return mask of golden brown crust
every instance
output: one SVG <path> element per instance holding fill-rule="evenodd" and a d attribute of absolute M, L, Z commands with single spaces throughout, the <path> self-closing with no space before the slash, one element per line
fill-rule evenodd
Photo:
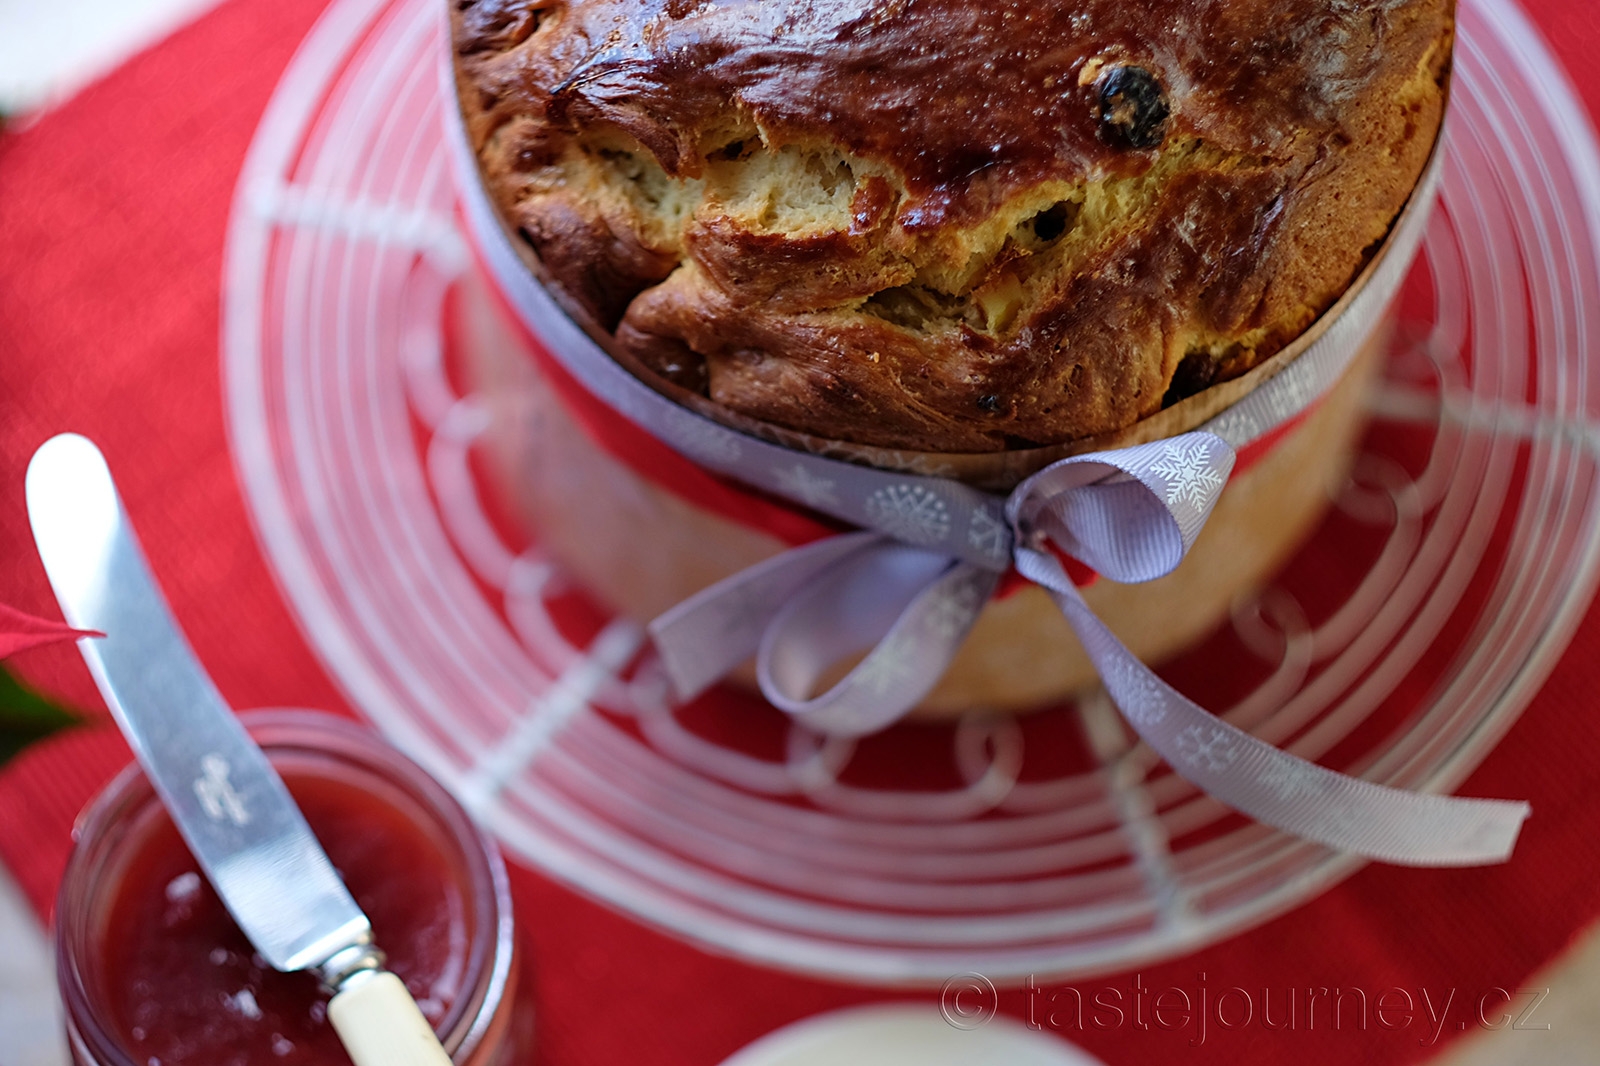
<path fill-rule="evenodd" d="M 535 247 L 545 272 L 625 357 L 742 415 L 826 438 L 921 451 L 976 452 L 1079 438 L 1129 425 L 1177 397 L 1244 372 L 1298 335 L 1343 291 L 1385 234 L 1423 168 L 1441 117 L 1453 22 L 1453 0 L 1078 0 L 1041 4 L 964 0 L 455 0 L 455 34 L 463 111 L 487 182 L 505 216 Z"/>

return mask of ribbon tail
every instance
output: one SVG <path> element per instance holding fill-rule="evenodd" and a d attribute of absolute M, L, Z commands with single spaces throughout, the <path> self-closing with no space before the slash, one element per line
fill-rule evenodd
<path fill-rule="evenodd" d="M 921 703 L 936 685 L 999 582 L 998 573 L 921 549 L 887 543 L 842 563 L 796 597 L 771 624 L 762 641 L 757 661 L 759 682 L 769 702 L 816 731 L 840 736 L 860 736 L 890 725 Z M 811 691 L 838 664 L 868 647 L 869 653 L 828 690 L 813 698 Z"/>
<path fill-rule="evenodd" d="M 647 629 L 678 700 L 692 700 L 757 652 L 765 629 L 795 594 L 831 567 L 883 540 L 879 534 L 863 532 L 840 535 L 796 548 L 736 574 L 696 594 L 653 620 Z"/>
<path fill-rule="evenodd" d="M 1344 775 L 1286 753 L 1217 718 L 1169 687 L 1132 654 L 1091 611 L 1053 557 L 1027 548 L 1017 553 L 1019 571 L 1051 592 L 1099 672 L 1107 690 L 1133 729 L 1178 773 L 1211 796 L 1258 821 L 1328 847 L 1393 864 L 1423 867 L 1477 866 L 1507 861 L 1531 809 L 1527 803 L 1422 794 L 1394 789 Z"/>

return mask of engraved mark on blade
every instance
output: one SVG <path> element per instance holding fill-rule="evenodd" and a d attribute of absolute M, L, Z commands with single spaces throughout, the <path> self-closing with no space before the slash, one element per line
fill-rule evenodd
<path fill-rule="evenodd" d="M 213 753 L 203 757 L 201 761 L 202 776 L 194 780 L 193 789 L 207 816 L 214 821 L 228 821 L 241 827 L 249 823 L 250 817 L 242 798 L 229 780 L 230 766 L 225 758 Z"/>

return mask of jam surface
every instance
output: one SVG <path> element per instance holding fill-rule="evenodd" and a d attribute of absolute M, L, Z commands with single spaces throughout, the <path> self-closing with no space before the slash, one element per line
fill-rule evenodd
<path fill-rule="evenodd" d="M 165 811 L 157 811 L 133 829 L 132 856 L 117 875 L 108 917 L 97 944 L 98 974 L 111 1025 L 133 1060 L 143 1066 L 242 1066 L 349 1063 L 327 1017 L 327 1001 L 312 974 L 277 972 L 255 952 L 204 877 Z M 462 991 L 472 932 L 464 876 L 457 870 L 443 841 L 428 834 L 428 815 L 412 801 L 391 790 L 380 796 L 352 782 L 279 768 L 289 788 L 347 886 L 372 923 L 377 941 L 429 1020 L 437 1029 Z"/>

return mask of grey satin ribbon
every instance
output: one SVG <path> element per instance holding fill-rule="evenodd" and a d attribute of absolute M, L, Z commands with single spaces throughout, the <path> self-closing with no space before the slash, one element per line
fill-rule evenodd
<path fill-rule="evenodd" d="M 1210 795 L 1259 821 L 1329 847 L 1387 862 L 1419 866 L 1472 865 L 1505 861 L 1530 810 L 1525 803 L 1434 796 L 1390 789 L 1330 771 L 1274 748 L 1208 713 L 1169 687 L 1122 645 L 1084 603 L 1050 546 L 1120 583 L 1148 581 L 1172 571 L 1192 545 L 1231 473 L 1235 451 L 1307 409 L 1339 380 L 1399 290 L 1421 241 L 1444 154 L 1438 150 L 1368 282 L 1306 353 L 1199 431 L 1141 446 L 1065 459 L 1034 475 L 1004 499 L 944 478 L 888 472 L 783 448 L 736 432 L 671 402 L 622 369 L 562 313 L 523 263 L 482 188 L 471 153 L 459 133 L 453 142 L 464 181 L 463 208 L 479 250 L 526 324 L 570 373 L 612 408 L 700 465 L 846 522 L 861 529 L 789 551 L 707 589 L 652 622 L 649 632 L 678 697 L 691 699 L 754 655 L 762 692 L 773 705 L 820 732 L 857 736 L 884 728 L 919 704 L 936 685 L 1009 565 L 1048 591 L 1076 632 L 1111 696 L 1133 729 L 1179 773 Z M 826 677 L 844 673 L 820 695 L 811 695 Z"/>
<path fill-rule="evenodd" d="M 997 570 L 872 531 L 837 536 L 789 551 L 706 589 L 653 621 L 649 631 L 678 697 L 690 700 L 754 655 L 759 681 L 769 702 L 821 732 L 857 736 L 879 730 L 914 709 L 935 686 L 999 583 Z M 1214 434 L 1194 433 L 1127 449 L 1064 459 L 1023 482 L 1003 506 L 1016 562 L 1044 553 L 1048 541 L 1115 582 L 1147 582 L 1172 571 L 1192 546 L 1231 472 L 1234 452 Z M 821 696 L 806 695 L 838 664 L 863 651 L 867 655 Z"/>
<path fill-rule="evenodd" d="M 1235 455 L 1225 442 L 1210 433 L 1192 433 L 1142 446 L 1063 460 L 1022 483 L 1006 504 L 1018 572 L 1050 594 L 1073 628 L 1114 702 L 1135 731 L 1180 774 L 1212 797 L 1264 823 L 1342 851 L 1409 866 L 1453 866 L 1505 861 L 1530 810 L 1525 803 L 1445 797 L 1394 790 L 1340 774 L 1281 751 L 1207 712 L 1171 688 L 1130 652 L 1090 610 L 1065 572 L 1052 546 L 1118 583 L 1143 582 L 1171 573 L 1191 547 L 1227 481 Z M 654 621 L 649 629 L 678 696 L 689 700 L 754 654 L 762 691 L 773 704 L 819 731 L 853 736 L 878 730 L 917 706 L 937 682 L 994 589 L 997 575 L 987 569 L 872 532 L 857 532 L 795 549 L 702 592 Z M 821 696 L 807 696 L 834 665 L 863 650 L 867 656 Z"/>

